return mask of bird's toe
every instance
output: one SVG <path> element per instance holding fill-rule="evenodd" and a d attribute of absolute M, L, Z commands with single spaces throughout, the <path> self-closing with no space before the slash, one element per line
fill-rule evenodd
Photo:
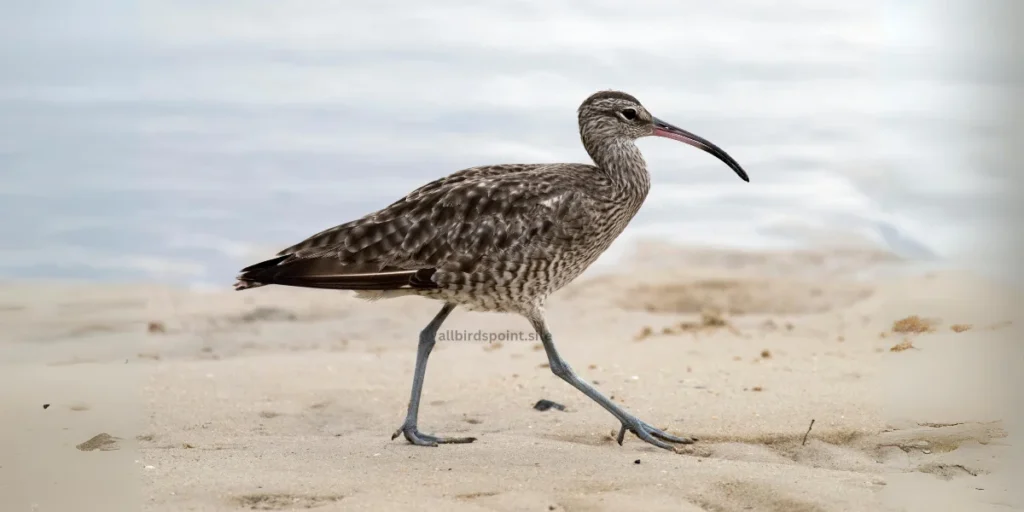
<path fill-rule="evenodd" d="M 616 440 L 620 446 L 622 445 L 626 431 L 632 432 L 640 439 L 648 443 L 661 448 L 674 451 L 674 447 L 668 443 L 683 444 L 691 444 L 697 441 L 697 438 L 687 437 L 682 437 L 669 434 L 646 423 L 636 418 L 631 418 L 623 422 Z"/>
<path fill-rule="evenodd" d="M 440 437 L 420 432 L 416 426 L 402 426 L 392 435 L 392 440 L 403 434 L 407 441 L 413 445 L 435 447 L 441 444 L 462 444 L 471 443 L 477 439 L 474 437 Z"/>

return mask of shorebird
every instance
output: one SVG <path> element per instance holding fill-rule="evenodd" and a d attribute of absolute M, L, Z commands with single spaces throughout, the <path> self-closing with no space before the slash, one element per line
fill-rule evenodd
<path fill-rule="evenodd" d="M 650 189 L 650 176 L 635 140 L 651 135 L 682 141 L 714 155 L 747 182 L 748 176 L 736 161 L 714 143 L 652 116 L 634 96 L 618 91 L 600 91 L 588 97 L 577 110 L 581 140 L 594 165 L 574 163 L 489 165 L 464 169 L 424 185 L 381 210 L 321 232 L 279 252 L 276 257 L 244 268 L 234 284 L 237 290 L 272 285 L 355 291 L 358 298 L 373 300 L 417 295 L 443 302 L 442 308 L 420 333 L 410 399 L 405 420 L 391 438 L 403 435 L 409 443 L 422 446 L 474 442 L 474 437 L 441 437 L 422 433 L 418 428 L 418 412 L 427 364 L 439 327 L 458 305 L 472 311 L 511 313 L 524 316 L 541 339 L 551 371 L 607 410 L 621 423 L 616 442 L 621 446 L 627 430 L 649 444 L 668 449 L 697 440 L 660 431 L 618 406 L 581 378 L 559 354 L 544 318 L 545 299 L 580 275 L 610 246 L 639 210 Z"/>

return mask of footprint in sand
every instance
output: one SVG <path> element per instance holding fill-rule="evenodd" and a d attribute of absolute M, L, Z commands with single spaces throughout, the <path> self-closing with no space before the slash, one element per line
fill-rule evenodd
<path fill-rule="evenodd" d="M 342 495 L 316 495 L 310 496 L 286 494 L 257 493 L 240 496 L 235 501 L 239 506 L 252 510 L 275 510 L 308 509 L 326 505 L 343 499 Z"/>
<path fill-rule="evenodd" d="M 104 451 L 110 451 L 117 450 L 120 448 L 117 443 L 120 439 L 105 433 L 101 433 L 80 444 L 76 445 L 76 448 L 81 451 L 93 451 L 97 450 Z"/>

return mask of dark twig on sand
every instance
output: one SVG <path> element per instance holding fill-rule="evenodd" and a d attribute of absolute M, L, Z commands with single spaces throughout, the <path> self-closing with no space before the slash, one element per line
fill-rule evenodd
<path fill-rule="evenodd" d="M 803 437 L 802 442 L 802 446 L 806 445 L 807 438 L 812 428 L 815 421 L 813 418 L 810 422 L 809 426 Z"/>
<path fill-rule="evenodd" d="M 546 411 L 550 409 L 555 409 L 561 411 L 565 411 L 565 406 L 561 404 L 545 399 L 541 399 L 534 405 L 534 409 L 541 411 Z"/>

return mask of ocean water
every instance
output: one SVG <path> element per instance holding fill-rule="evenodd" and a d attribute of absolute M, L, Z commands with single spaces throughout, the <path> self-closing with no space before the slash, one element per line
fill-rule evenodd
<path fill-rule="evenodd" d="M 999 156 L 998 144 L 1011 135 L 995 109 L 999 98 L 1021 93 L 1022 73 L 1000 66 L 998 43 L 985 28 L 986 15 L 965 1 L 823 2 L 816 0 L 708 2 L 643 0 L 424 2 L 248 1 L 140 3 L 125 0 L 55 1 L 8 4 L 0 23 L 0 277 L 139 280 L 230 285 L 237 268 L 305 236 L 384 206 L 420 184 L 462 168 L 486 163 L 588 161 L 577 134 L 575 108 L 596 89 L 619 88 L 635 95 L 656 115 L 718 143 L 747 168 L 752 183 L 742 183 L 717 159 L 664 138 L 640 140 L 655 183 L 647 204 L 604 262 L 612 261 L 637 238 L 656 237 L 687 243 L 752 249 L 808 247 L 826 241 L 866 244 L 922 261 L 964 263 L 988 269 L 1001 249 L 994 226 L 1010 205 L 1007 183 L 1017 167 Z"/>

